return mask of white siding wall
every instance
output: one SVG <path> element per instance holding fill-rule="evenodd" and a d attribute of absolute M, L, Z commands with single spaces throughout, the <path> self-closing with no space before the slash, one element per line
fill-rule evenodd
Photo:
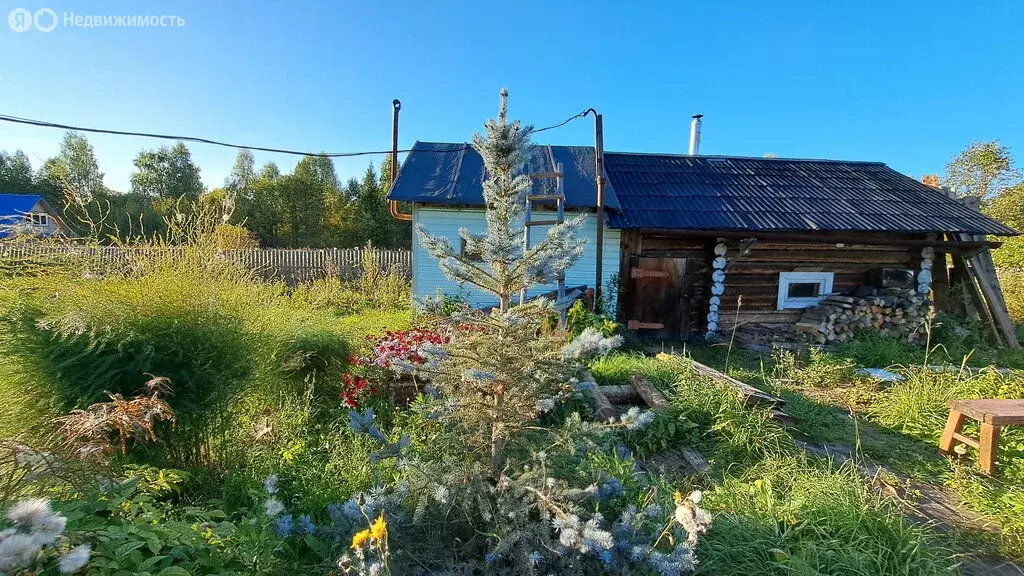
<path fill-rule="evenodd" d="M 424 250 L 414 228 L 413 251 L 413 293 L 416 298 L 436 295 L 438 289 L 445 294 L 454 295 L 461 294 L 467 297 L 471 305 L 475 307 L 498 304 L 496 297 L 468 285 L 461 288 L 442 273 L 436 260 Z M 417 206 L 413 211 L 414 227 L 421 224 L 433 234 L 447 237 L 455 247 L 459 246 L 459 229 L 464 227 L 472 232 L 483 232 L 487 229 L 483 210 Z M 596 275 L 596 216 L 589 212 L 579 234 L 587 239 L 583 255 L 566 274 L 566 286 L 585 285 L 593 289 Z M 604 278 L 603 287 L 608 288 L 610 279 L 618 273 L 620 237 L 619 231 L 605 226 L 602 274 Z M 537 226 L 531 230 L 531 244 L 545 237 L 547 227 Z M 541 294 L 555 290 L 555 285 L 532 287 L 529 296 Z M 537 212 L 534 219 L 541 220 L 553 219 L 553 212 Z M 566 211 L 567 219 L 579 214 Z"/>

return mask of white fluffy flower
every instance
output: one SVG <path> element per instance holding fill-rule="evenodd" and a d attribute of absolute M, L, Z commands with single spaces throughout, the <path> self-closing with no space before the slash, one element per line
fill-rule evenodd
<path fill-rule="evenodd" d="M 265 490 L 268 495 L 275 495 L 278 490 L 277 486 L 278 482 L 278 478 L 276 474 L 271 474 L 264 479 L 264 484 Z"/>
<path fill-rule="evenodd" d="M 686 531 L 688 535 L 687 543 L 691 546 L 695 546 L 699 535 L 707 531 L 713 520 L 711 514 L 697 505 L 702 499 L 702 493 L 699 491 L 695 491 L 677 504 L 674 513 L 674 518 Z"/>
<path fill-rule="evenodd" d="M 63 574 L 71 574 L 85 567 L 89 560 L 91 552 L 90 545 L 84 544 L 74 548 L 61 557 L 59 563 L 59 571 Z"/>
<path fill-rule="evenodd" d="M 280 501 L 275 498 L 268 498 L 265 503 L 265 511 L 268 517 L 275 517 L 280 514 L 284 511 L 284 505 Z"/>
<path fill-rule="evenodd" d="M 67 522 L 66 518 L 58 514 L 52 513 L 43 518 L 40 522 L 33 525 L 33 529 L 32 536 L 40 546 L 52 544 L 63 534 Z"/>
<path fill-rule="evenodd" d="M 4 538 L 0 543 L 0 571 L 8 571 L 13 568 L 25 566 L 34 558 L 41 548 L 30 535 L 26 534 L 17 533 Z"/>
<path fill-rule="evenodd" d="M 48 500 L 39 498 L 24 500 L 17 503 L 8 510 L 6 517 L 12 522 L 18 524 L 38 525 L 51 515 L 52 511 Z"/>

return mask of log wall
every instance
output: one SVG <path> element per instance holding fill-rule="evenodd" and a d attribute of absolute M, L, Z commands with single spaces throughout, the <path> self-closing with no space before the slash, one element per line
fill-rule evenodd
<path fill-rule="evenodd" d="M 726 243 L 728 248 L 724 294 L 720 298 L 718 333 L 727 334 L 734 324 L 756 324 L 771 328 L 788 327 L 799 320 L 802 310 L 776 310 L 780 272 L 805 271 L 834 272 L 833 293 L 851 290 L 867 282 L 869 271 L 880 268 L 919 269 L 921 248 L 897 244 L 893 236 L 877 234 L 845 234 L 843 237 L 856 239 L 858 243 L 837 243 L 826 234 L 809 234 L 806 242 L 774 241 L 768 235 L 751 244 L 738 238 L 729 238 Z M 695 271 L 692 289 L 687 292 L 691 298 L 689 330 L 692 337 L 704 334 L 711 282 L 711 265 L 716 239 L 712 236 L 695 237 L 647 234 L 637 231 L 623 231 L 620 277 L 628 280 L 629 264 L 633 256 L 667 256 L 688 258 Z M 631 306 L 629 283 L 623 282 L 623 310 L 628 317 Z M 906 239 L 924 240 L 924 235 L 906 235 Z M 743 300 L 737 316 L 737 301 L 741 295 Z"/>

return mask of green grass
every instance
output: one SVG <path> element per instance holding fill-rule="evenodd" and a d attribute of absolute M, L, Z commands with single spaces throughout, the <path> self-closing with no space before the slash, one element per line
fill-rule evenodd
<path fill-rule="evenodd" d="M 654 361 L 634 355 L 614 354 L 598 363 L 610 383 L 622 383 L 631 370 L 646 374 L 670 397 L 670 415 L 681 430 L 675 443 L 699 449 L 712 463 L 712 489 L 726 493 L 742 487 L 741 478 L 751 478 L 761 466 L 776 466 L 793 460 L 792 435 L 861 455 L 913 480 L 953 488 L 965 505 L 1002 525 L 996 534 L 967 526 L 952 527 L 948 546 L 965 553 L 980 549 L 1012 559 L 1023 557 L 1021 521 L 1024 516 L 1024 481 L 1019 469 L 1024 468 L 1024 436 L 1015 431 L 1006 431 L 1000 455 L 1001 471 L 997 479 L 976 474 L 973 454 L 961 465 L 938 455 L 936 443 L 948 413 L 947 402 L 953 398 L 994 397 L 1024 397 L 1024 378 L 1016 373 L 1004 377 L 991 370 L 976 373 L 904 371 L 906 381 L 885 388 L 856 375 L 857 364 L 839 352 L 811 354 L 803 359 L 788 353 L 771 357 L 740 355 L 741 364 L 764 366 L 758 374 L 751 373 L 746 380 L 757 385 L 767 381 L 786 401 L 785 410 L 798 419 L 795 428 L 785 430 L 762 411 L 741 407 L 731 392 L 684 369 L 684 363 Z M 876 541 L 851 542 L 869 548 L 819 556 L 819 548 L 836 544 L 790 535 L 790 530 L 761 516 L 733 518 L 728 540 L 751 530 L 764 536 L 746 545 L 778 547 L 786 553 L 777 556 L 761 547 L 749 557 L 734 558 L 723 548 L 709 555 L 722 554 L 722 562 L 741 566 L 734 573 L 753 569 L 762 563 L 773 566 L 768 573 L 815 570 L 807 573 L 894 573 L 896 558 L 885 558 Z M 899 527 L 891 517 L 881 523 L 893 538 L 929 539 L 928 531 Z M 812 458 L 793 469 L 793 475 L 830 483 L 833 479 L 820 477 L 824 463 Z M 945 550 L 937 556 L 930 556 L 915 573 L 940 573 L 950 565 L 951 551 Z M 722 370 L 725 357 L 721 350 L 695 347 L 689 350 L 706 363 Z M 880 496 L 870 505 L 879 515 L 901 518 L 897 510 Z M 823 530 L 820 525 L 800 528 L 813 533 Z M 850 483 L 849 471 L 841 471 Z"/>
<path fill-rule="evenodd" d="M 151 374 L 169 377 L 178 427 L 161 435 L 161 444 L 134 449 L 128 460 L 187 470 L 194 479 L 190 487 L 196 497 L 224 497 L 229 506 L 250 506 L 263 476 L 276 471 L 302 499 L 318 506 L 341 499 L 371 483 L 366 442 L 349 435 L 338 394 L 350 352 L 361 353 L 369 346 L 366 336 L 409 327 L 411 318 L 406 295 L 386 307 L 378 302 L 393 286 L 356 307 L 361 314 L 330 306 L 329 291 L 349 290 L 343 285 L 317 287 L 317 300 L 256 279 L 243 270 L 185 259 L 150 262 L 135 273 L 88 276 L 65 273 L 59 267 L 43 273 L 0 278 L 0 353 L 6 361 L 0 367 L 0 399 L 7 408 L 0 413 L 0 437 L 39 438 L 51 434 L 55 415 L 105 399 L 105 391 L 133 394 Z"/>
<path fill-rule="evenodd" d="M 596 382 L 600 385 L 625 385 L 629 383 L 629 376 L 633 373 L 641 374 L 651 380 L 652 384 L 660 387 L 673 383 L 677 376 L 675 369 L 656 359 L 639 353 L 614 353 L 598 359 L 590 365 L 590 369 Z"/>
<path fill-rule="evenodd" d="M 870 575 L 899 574 L 956 574 L 952 553 L 929 529 L 909 523 L 887 498 L 869 489 L 852 465 L 836 467 L 799 458 L 772 460 L 728 478 L 707 493 L 707 505 L 718 514 L 714 525 L 701 541 L 698 549 L 702 564 L 700 573 L 717 575 L 786 574 Z"/>

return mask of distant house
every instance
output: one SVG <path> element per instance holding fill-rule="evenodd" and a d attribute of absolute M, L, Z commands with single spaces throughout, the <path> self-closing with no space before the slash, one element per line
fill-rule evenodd
<path fill-rule="evenodd" d="M 0 194 L 0 238 L 9 238 L 23 235 L 44 237 L 55 236 L 70 236 L 70 230 L 63 222 L 51 205 L 41 195 L 11 194 Z"/>
<path fill-rule="evenodd" d="M 805 307 L 813 306 L 827 294 L 854 290 L 882 275 L 905 278 L 908 285 L 925 294 L 931 289 L 931 263 L 945 262 L 945 254 L 966 254 L 990 245 L 983 239 L 963 240 L 959 235 L 1017 235 L 1016 231 L 986 217 L 940 191 L 877 162 L 607 152 L 605 156 L 605 214 L 602 283 L 629 327 L 648 337 L 691 338 L 728 330 L 734 324 L 782 328 L 797 323 Z M 457 242 L 460 227 L 478 233 L 485 230 L 481 184 L 484 166 L 479 155 L 465 144 L 417 142 L 402 166 L 388 199 L 412 203 L 413 222 Z M 596 195 L 593 147 L 537 146 L 529 159 L 525 173 L 553 172 L 553 166 L 562 163 L 566 212 L 588 215 L 582 234 L 589 240 L 584 255 L 567 274 L 566 284 L 594 286 L 596 278 Z M 413 291 L 418 298 L 440 292 L 455 294 L 461 290 L 443 275 L 415 237 L 413 241 Z M 471 290 L 468 295 L 473 305 L 491 304 L 486 294 Z M 935 272 L 936 281 L 946 282 L 944 269 Z M 539 287 L 533 293 L 549 292 L 552 287 Z"/>

